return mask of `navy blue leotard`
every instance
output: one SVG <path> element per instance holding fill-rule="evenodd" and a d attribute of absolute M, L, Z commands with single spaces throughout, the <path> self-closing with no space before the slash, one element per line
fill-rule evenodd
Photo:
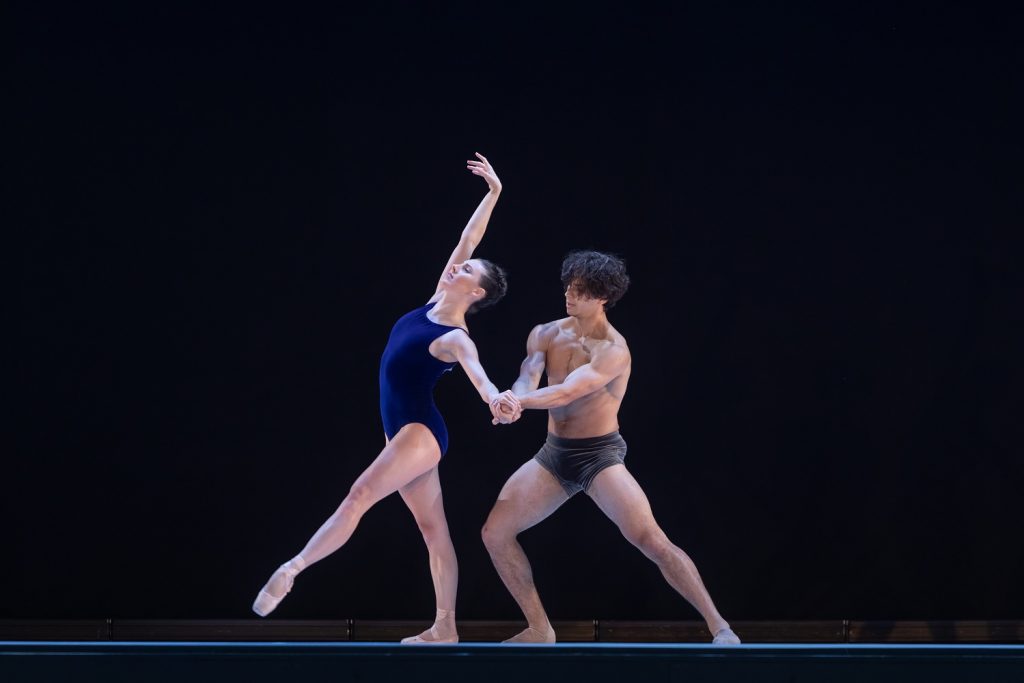
<path fill-rule="evenodd" d="M 426 315 L 435 303 L 429 303 L 404 315 L 395 323 L 382 356 L 379 375 L 381 416 L 387 438 L 392 439 L 404 425 L 412 423 L 422 423 L 430 429 L 437 441 L 442 455 L 446 453 L 448 442 L 447 430 L 444 421 L 433 400 L 433 387 L 444 372 L 450 371 L 455 364 L 441 361 L 430 354 L 428 349 L 433 340 L 454 329 L 463 329 L 432 322 Z"/>

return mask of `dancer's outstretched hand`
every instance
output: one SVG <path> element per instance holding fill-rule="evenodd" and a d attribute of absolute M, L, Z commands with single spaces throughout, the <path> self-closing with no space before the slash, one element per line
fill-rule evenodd
<path fill-rule="evenodd" d="M 512 409 L 501 403 L 499 399 L 495 399 L 489 406 L 491 412 L 493 425 L 502 424 L 509 424 L 519 418 Z"/>
<path fill-rule="evenodd" d="M 506 416 L 503 411 L 500 403 L 495 399 L 489 406 L 492 417 L 492 425 L 505 424 L 509 424 L 510 422 L 509 416 Z"/>
<path fill-rule="evenodd" d="M 522 409 L 517 397 L 511 390 L 498 394 L 491 402 L 490 405 L 492 416 L 492 424 L 509 424 L 516 421 L 521 417 Z"/>
<path fill-rule="evenodd" d="M 467 169 L 476 175 L 483 177 L 486 181 L 489 187 L 490 191 L 496 194 L 501 192 L 502 186 L 501 182 L 493 168 L 486 158 L 482 155 L 478 153 L 474 153 L 479 160 L 467 160 Z"/>
<path fill-rule="evenodd" d="M 511 390 L 507 390 L 498 396 L 499 407 L 503 414 L 511 414 L 511 421 L 516 421 L 521 417 L 522 411 L 522 406 L 517 395 Z"/>
<path fill-rule="evenodd" d="M 521 416 L 521 411 L 510 412 L 508 408 L 502 404 L 496 404 L 491 407 L 493 425 L 504 424 L 510 424 L 519 420 Z"/>

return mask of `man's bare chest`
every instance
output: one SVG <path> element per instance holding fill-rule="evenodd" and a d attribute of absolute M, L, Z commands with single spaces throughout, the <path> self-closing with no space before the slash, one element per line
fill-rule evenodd
<path fill-rule="evenodd" d="M 577 340 L 560 340 L 550 346 L 547 352 L 546 365 L 549 383 L 560 383 L 572 372 L 582 366 L 591 362 L 594 349 L 591 344 Z"/>

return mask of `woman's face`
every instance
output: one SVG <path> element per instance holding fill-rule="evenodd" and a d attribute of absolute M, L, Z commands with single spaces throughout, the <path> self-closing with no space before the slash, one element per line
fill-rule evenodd
<path fill-rule="evenodd" d="M 479 285 L 484 266 L 478 260 L 470 259 L 461 263 L 453 264 L 449 271 L 445 275 L 443 282 L 447 288 L 467 293 L 480 286 Z"/>

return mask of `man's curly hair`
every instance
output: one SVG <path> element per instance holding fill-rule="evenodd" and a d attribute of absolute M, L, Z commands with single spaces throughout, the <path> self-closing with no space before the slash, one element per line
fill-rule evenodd
<path fill-rule="evenodd" d="M 507 289 L 507 274 L 499 265 L 485 259 L 478 259 L 484 267 L 480 275 L 479 286 L 487 292 L 484 297 L 470 306 L 466 313 L 471 314 L 496 303 L 505 296 Z"/>
<path fill-rule="evenodd" d="M 596 251 L 575 251 L 568 254 L 562 263 L 561 278 L 564 287 L 574 286 L 579 294 L 585 297 L 606 300 L 605 309 L 612 308 L 627 290 L 630 282 L 623 260 L 617 256 Z"/>

